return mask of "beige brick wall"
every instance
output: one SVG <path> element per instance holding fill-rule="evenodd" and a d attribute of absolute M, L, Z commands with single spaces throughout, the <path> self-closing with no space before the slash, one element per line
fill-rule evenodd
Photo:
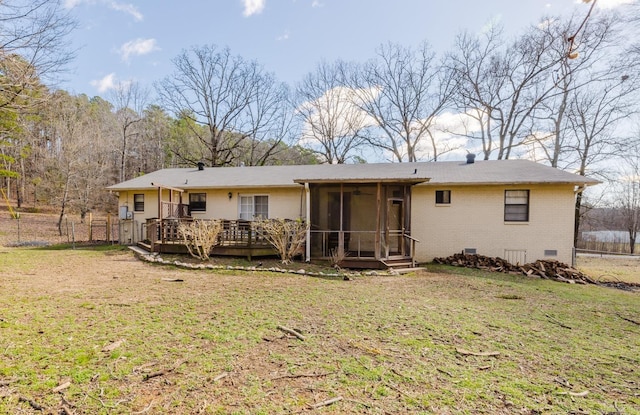
<path fill-rule="evenodd" d="M 412 235 L 421 241 L 416 247 L 418 261 L 430 261 L 435 257 L 448 256 L 468 248 L 475 248 L 480 255 L 504 257 L 515 262 L 522 261 L 526 251 L 526 262 L 531 262 L 537 259 L 554 259 L 571 264 L 573 240 L 574 188 L 570 185 L 465 186 L 437 186 L 426 184 L 413 187 L 412 199 Z M 506 190 L 530 190 L 530 201 L 529 222 L 504 222 L 504 192 Z M 451 205 L 435 205 L 435 190 L 451 190 Z M 557 250 L 557 255 L 545 257 L 545 250 Z"/>
<path fill-rule="evenodd" d="M 429 262 L 435 257 L 448 256 L 468 248 L 475 248 L 478 254 L 503 257 L 510 260 L 531 262 L 537 259 L 555 259 L 571 264 L 573 241 L 573 217 L 575 196 L 572 185 L 488 186 L 438 186 L 425 184 L 412 187 L 412 235 L 421 241 L 416 246 L 418 262 Z M 227 197 L 230 190 L 207 190 L 207 212 L 192 214 L 196 218 L 238 219 L 239 214 L 239 195 L 269 195 L 269 217 L 274 218 L 296 218 L 305 216 L 304 187 L 287 188 L 250 188 L 232 192 L 232 198 Z M 530 190 L 530 206 L 529 223 L 504 222 L 504 193 L 505 189 Z M 127 206 L 131 212 L 134 206 L 133 193 L 143 193 L 145 197 L 145 212 L 135 212 L 131 233 L 138 241 L 141 225 L 148 218 L 157 217 L 157 191 L 120 191 L 119 206 Z M 435 190 L 451 190 L 451 205 L 435 205 Z M 558 251 L 556 256 L 545 256 L 545 249 Z M 183 203 L 188 203 L 188 194 L 183 194 Z M 164 200 L 169 200 L 165 190 Z M 194 193 L 201 190 L 189 190 Z"/>

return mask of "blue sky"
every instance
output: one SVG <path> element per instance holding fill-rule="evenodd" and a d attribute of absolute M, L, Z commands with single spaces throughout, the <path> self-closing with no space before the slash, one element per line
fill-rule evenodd
<path fill-rule="evenodd" d="M 173 72 L 172 59 L 184 49 L 209 44 L 229 47 L 234 55 L 256 60 L 281 80 L 293 85 L 309 72 L 323 59 L 330 61 L 337 59 L 360 61 L 373 57 L 375 47 L 390 40 L 411 47 L 426 39 L 438 52 L 449 48 L 456 34 L 462 30 L 479 31 L 491 20 L 500 20 L 509 34 L 514 34 L 550 15 L 587 11 L 589 7 L 580 0 L 458 0 L 439 1 L 419 0 L 132 0 L 64 0 L 64 5 L 80 24 L 72 36 L 73 45 L 79 49 L 66 80 L 58 86 L 72 93 L 105 96 L 117 82 L 137 81 L 141 86 L 152 88 L 152 84 Z M 635 0 L 597 0 L 600 6 L 610 6 Z"/>

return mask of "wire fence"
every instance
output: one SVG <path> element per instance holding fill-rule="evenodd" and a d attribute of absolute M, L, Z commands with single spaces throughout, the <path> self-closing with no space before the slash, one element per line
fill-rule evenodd
<path fill-rule="evenodd" d="M 620 241 L 601 241 L 590 239 L 586 240 L 579 240 L 576 248 L 581 251 L 587 252 L 621 254 L 631 254 L 630 243 L 628 240 Z M 634 252 L 636 254 L 640 253 L 640 243 L 635 243 Z"/>
<path fill-rule="evenodd" d="M 0 244 L 6 246 L 41 246 L 54 244 L 75 243 L 107 243 L 114 244 L 119 242 L 119 225 L 117 217 L 94 217 L 88 216 L 83 220 L 77 215 L 65 215 L 60 222 L 59 215 L 35 213 L 20 212 L 13 215 L 9 212 L 0 212 Z"/>
<path fill-rule="evenodd" d="M 109 215 L 88 215 L 83 221 L 80 216 L 71 214 L 64 216 L 58 229 L 59 215 L 44 213 L 14 212 L 0 211 L 0 245 L 7 246 L 33 246 L 70 243 L 117 244 L 120 240 L 120 232 L 124 229 L 117 216 Z M 628 241 L 596 241 L 587 237 L 585 240 L 578 240 L 577 251 L 583 252 L 629 254 L 630 250 Z M 636 244 L 635 254 L 640 253 L 640 244 Z"/>

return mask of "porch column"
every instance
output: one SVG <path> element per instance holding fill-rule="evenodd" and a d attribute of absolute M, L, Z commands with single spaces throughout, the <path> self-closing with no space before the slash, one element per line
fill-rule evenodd
<path fill-rule="evenodd" d="M 381 231 L 382 227 L 381 210 L 382 190 L 382 186 L 381 182 L 378 182 L 376 192 L 376 228 L 374 248 L 375 250 L 374 255 L 375 259 L 381 259 Z"/>
<path fill-rule="evenodd" d="M 162 187 L 158 186 L 158 223 L 160 239 L 161 243 L 164 243 L 164 231 L 163 227 L 162 208 Z M 154 236 L 158 234 L 154 233 Z"/>
<path fill-rule="evenodd" d="M 161 222 L 162 220 L 162 187 L 158 187 L 158 218 Z"/>
<path fill-rule="evenodd" d="M 309 183 L 304 183 L 305 193 L 305 203 L 306 201 L 305 212 L 306 218 L 305 218 L 307 225 L 306 233 L 305 254 L 305 258 L 306 262 L 310 262 L 311 258 L 310 253 L 311 255 L 311 241 L 310 206 L 310 192 Z"/>

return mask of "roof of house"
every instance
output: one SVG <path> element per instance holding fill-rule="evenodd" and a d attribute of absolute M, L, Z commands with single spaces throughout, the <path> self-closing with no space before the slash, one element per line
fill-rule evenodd
<path fill-rule="evenodd" d="M 303 183 L 357 183 L 388 182 L 423 183 L 435 185 L 541 184 L 558 184 L 591 185 L 599 183 L 599 181 L 526 160 L 493 160 L 491 161 L 479 161 L 469 164 L 465 162 L 436 162 L 318 165 L 227 167 L 203 168 L 173 168 L 160 170 L 108 187 L 112 191 L 153 189 L 159 186 L 183 189 L 272 187 L 283 187 L 298 186 Z"/>

